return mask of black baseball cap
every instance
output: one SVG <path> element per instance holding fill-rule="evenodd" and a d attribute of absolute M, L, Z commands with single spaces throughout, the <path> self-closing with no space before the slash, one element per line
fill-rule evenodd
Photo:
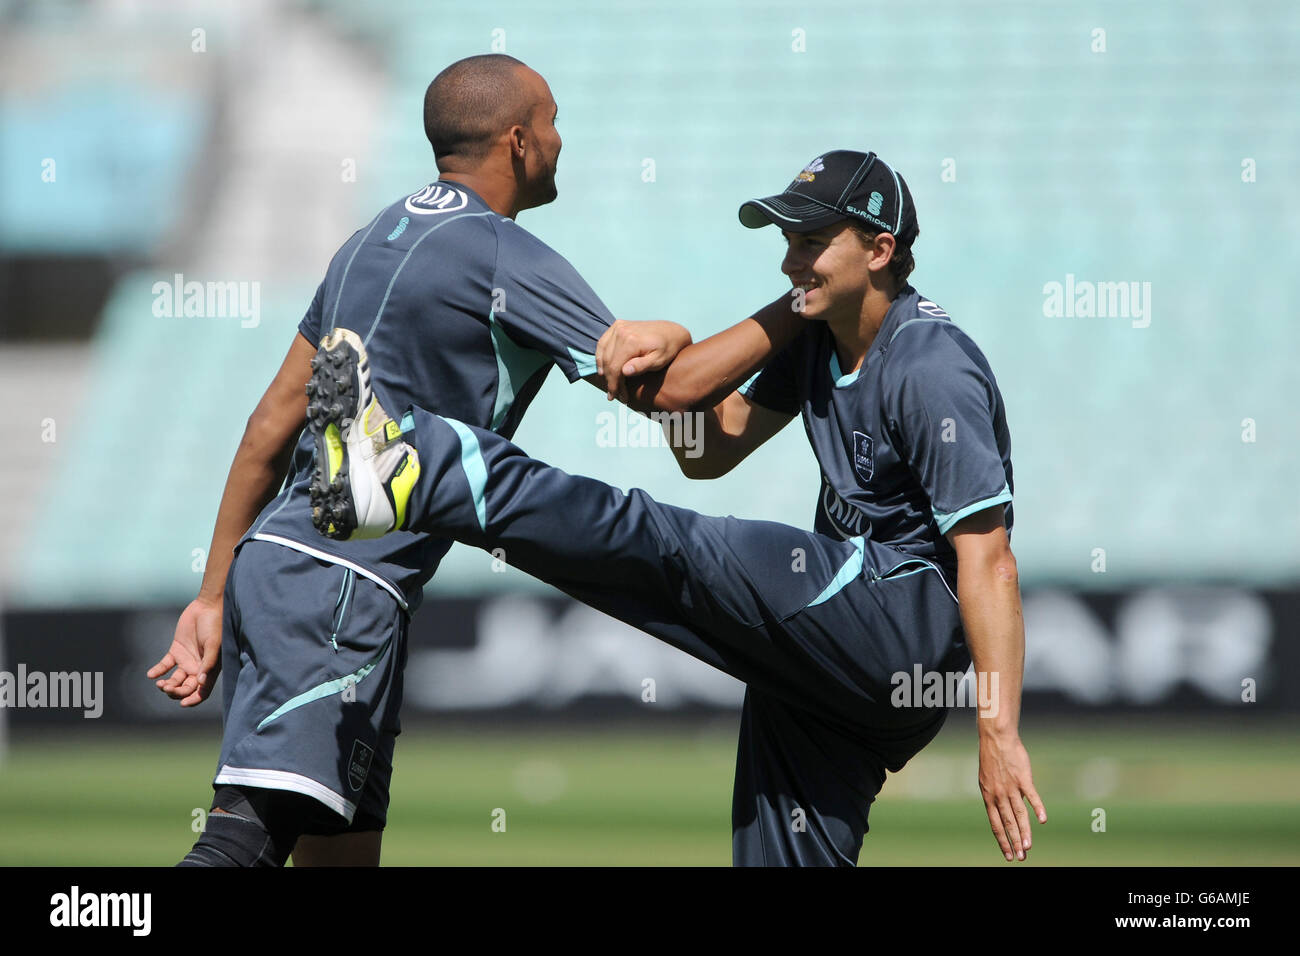
<path fill-rule="evenodd" d="M 873 152 L 835 150 L 818 155 L 802 170 L 781 194 L 743 203 L 738 212 L 741 223 L 749 229 L 773 224 L 794 233 L 811 232 L 846 218 L 857 220 L 877 231 L 890 232 L 902 245 L 910 245 L 919 231 L 912 197 L 903 178 Z"/>

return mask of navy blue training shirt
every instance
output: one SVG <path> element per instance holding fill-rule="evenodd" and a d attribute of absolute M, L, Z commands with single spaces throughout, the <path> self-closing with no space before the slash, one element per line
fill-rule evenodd
<path fill-rule="evenodd" d="M 895 297 L 858 372 L 843 375 L 828 324 L 810 320 L 805 330 L 739 389 L 749 400 L 775 411 L 801 415 L 823 477 L 814 527 L 817 532 L 847 539 L 860 536 L 939 563 L 952 587 L 956 584 L 956 555 L 944 534 L 963 517 L 1004 502 L 1006 528 L 1011 531 L 1013 485 L 1009 435 L 1003 402 L 989 364 L 976 345 L 939 306 L 921 297 L 909 284 Z"/>
<path fill-rule="evenodd" d="M 315 346 L 332 329 L 343 326 L 361 335 L 367 349 L 374 392 L 391 415 L 413 405 L 510 437 L 552 366 L 558 365 L 571 383 L 595 372 L 595 344 L 613 320 L 609 311 L 565 258 L 509 219 L 499 215 L 463 184 L 438 181 L 388 206 L 337 251 L 298 330 Z M 255 521 L 244 539 L 270 540 L 350 567 L 385 587 L 410 611 L 417 606 L 424 586 L 452 542 L 402 531 L 373 540 L 338 542 L 319 535 L 311 523 L 308 491 L 315 443 L 305 428 L 299 439 L 286 485 Z"/>

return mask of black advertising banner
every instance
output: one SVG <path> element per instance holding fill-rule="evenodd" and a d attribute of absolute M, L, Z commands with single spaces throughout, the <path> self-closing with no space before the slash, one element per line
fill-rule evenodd
<path fill-rule="evenodd" d="M 1027 637 L 1024 709 L 1034 713 L 1129 712 L 1210 713 L 1249 708 L 1276 713 L 1300 711 L 1300 688 L 1284 675 L 1297 673 L 1300 592 L 1243 588 L 1163 586 L 1097 593 L 1055 589 L 1026 590 L 1024 603 Z M 737 681 L 630 627 L 566 598 L 511 594 L 478 599 L 429 599 L 412 621 L 404 707 L 406 716 L 558 718 L 635 717 L 647 701 L 684 716 L 736 710 L 744 690 Z M 14 727 L 71 724 L 89 719 L 116 724 L 217 720 L 219 707 L 177 708 L 143 674 L 169 646 L 179 608 L 118 608 L 69 611 L 9 610 L 0 617 L 0 715 Z M 899 687 L 919 686 L 920 675 L 898 674 Z"/>

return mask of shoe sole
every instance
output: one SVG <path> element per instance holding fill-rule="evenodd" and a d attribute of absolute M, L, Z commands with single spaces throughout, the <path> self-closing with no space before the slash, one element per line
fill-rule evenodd
<path fill-rule="evenodd" d="M 346 449 L 347 431 L 361 412 L 368 387 L 368 367 L 358 339 L 355 345 L 348 339 L 357 337 L 343 330 L 337 330 L 326 336 L 311 363 L 312 374 L 306 389 L 308 397 L 307 422 L 315 442 L 314 469 L 309 491 L 313 524 L 319 533 L 336 540 L 347 540 L 357 528 L 356 510 L 350 487 Z M 328 475 L 331 455 L 338 460 L 338 469 L 331 480 Z"/>

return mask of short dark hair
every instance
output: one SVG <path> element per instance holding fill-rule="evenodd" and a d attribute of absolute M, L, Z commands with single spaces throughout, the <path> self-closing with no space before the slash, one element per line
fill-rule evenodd
<path fill-rule="evenodd" d="M 910 242 L 904 246 L 895 235 L 895 247 L 888 265 L 890 273 L 898 286 L 903 287 L 915 267 L 915 261 Z M 869 246 L 873 238 L 884 230 L 873 230 L 856 220 L 847 220 L 850 229 L 859 237 L 865 247 Z M 912 238 L 913 243 L 919 235 L 919 224 Z"/>
<path fill-rule="evenodd" d="M 424 127 L 440 170 L 445 159 L 452 157 L 473 162 L 484 158 L 497 134 L 514 125 L 528 126 L 533 103 L 528 96 L 518 74 L 525 65 L 516 58 L 503 54 L 484 54 L 465 58 L 455 62 L 439 73 L 427 88 L 424 100 Z"/>

